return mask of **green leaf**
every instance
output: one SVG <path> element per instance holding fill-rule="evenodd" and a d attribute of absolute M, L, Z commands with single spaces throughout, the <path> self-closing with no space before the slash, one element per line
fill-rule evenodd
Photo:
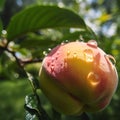
<path fill-rule="evenodd" d="M 96 35 L 94 35 L 88 31 L 74 31 L 76 32 L 69 33 L 65 35 L 64 36 L 62 39 L 63 40 L 68 40 L 68 42 L 71 41 L 79 40 L 83 40 L 87 42 L 88 40 L 95 39 L 96 41 L 95 36 Z"/>
<path fill-rule="evenodd" d="M 0 0 L 0 13 L 2 11 L 5 3 L 5 0 Z"/>
<path fill-rule="evenodd" d="M 49 37 L 47 37 L 39 35 L 33 35 L 31 36 L 29 38 L 29 36 L 22 42 L 20 43 L 20 47 L 24 47 L 30 50 L 30 49 L 34 48 L 35 49 L 41 48 L 45 48 L 49 46 L 49 48 L 52 44 L 56 44 L 58 42 L 56 41 L 51 40 L 51 38 Z"/>
<path fill-rule="evenodd" d="M 26 120 L 38 120 L 38 115 L 40 114 L 38 109 L 37 108 L 37 100 L 35 95 L 33 94 L 26 96 L 25 101 L 26 117 Z"/>
<path fill-rule="evenodd" d="M 26 115 L 26 120 L 51 120 L 47 114 L 41 106 L 40 104 L 40 100 L 37 94 L 29 94 L 31 95 L 27 95 L 25 99 L 25 103 Z"/>
<path fill-rule="evenodd" d="M 36 5 L 29 7 L 16 14 L 17 15 L 13 16 L 8 26 L 7 31 L 8 34 L 7 37 L 9 41 L 13 40 L 18 37 L 29 32 L 34 31 L 41 29 L 48 28 L 60 28 L 58 27 L 67 28 L 71 28 L 69 27 L 75 28 L 79 28 L 86 29 L 86 26 L 83 19 L 78 15 L 72 11 L 64 8 L 60 8 L 56 6 L 47 6 Z"/>

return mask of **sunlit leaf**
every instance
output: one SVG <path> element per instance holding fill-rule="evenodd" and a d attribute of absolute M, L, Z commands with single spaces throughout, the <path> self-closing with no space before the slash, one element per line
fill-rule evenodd
<path fill-rule="evenodd" d="M 103 23 L 111 19 L 112 17 L 112 15 L 108 14 L 103 14 L 97 19 L 102 23 Z"/>
<path fill-rule="evenodd" d="M 34 5 L 36 6 L 29 7 L 23 10 L 14 16 L 12 17 L 11 21 L 8 26 L 7 31 L 8 35 L 7 37 L 9 41 L 10 41 L 26 33 L 31 31 L 35 31 L 39 29 L 50 28 L 56 28 L 60 27 L 67 28 L 73 27 L 74 28 L 79 28 L 86 29 L 86 26 L 83 19 L 78 15 L 72 11 L 64 8 L 60 8 L 56 6 L 48 6 Z"/>

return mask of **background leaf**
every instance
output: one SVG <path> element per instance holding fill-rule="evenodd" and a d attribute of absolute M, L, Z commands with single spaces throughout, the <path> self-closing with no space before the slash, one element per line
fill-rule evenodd
<path fill-rule="evenodd" d="M 5 3 L 5 0 L 0 0 L 0 13 L 2 11 Z"/>
<path fill-rule="evenodd" d="M 0 20 L 0 35 L 1 37 L 2 30 L 3 28 L 1 18 Z"/>
<path fill-rule="evenodd" d="M 10 41 L 14 39 L 17 37 L 22 35 L 26 33 L 31 31 L 35 31 L 39 29 L 48 28 L 66 27 L 81 28 L 86 29 L 86 26 L 82 18 L 78 15 L 72 11 L 69 10 L 64 8 L 60 8 L 56 6 L 48 6 L 34 5 L 36 6 L 32 6 L 25 9 L 14 16 L 8 26 L 7 31 L 8 35 L 7 37 L 9 41 Z"/>

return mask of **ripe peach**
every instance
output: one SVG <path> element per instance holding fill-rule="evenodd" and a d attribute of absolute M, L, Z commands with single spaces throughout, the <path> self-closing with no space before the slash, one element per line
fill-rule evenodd
<path fill-rule="evenodd" d="M 91 40 L 87 42 L 71 42 L 59 45 L 52 50 L 51 51 L 44 59 L 39 73 L 40 79 L 39 81 L 41 89 L 48 98 L 56 110 L 62 113 L 70 115 L 75 115 L 80 114 L 83 112 L 95 112 L 103 109 L 109 104 L 114 93 L 117 87 L 118 81 L 118 77 L 117 72 L 115 66 L 111 61 L 115 62 L 114 58 L 112 56 L 108 55 L 102 50 L 97 46 L 97 42 L 93 40 Z"/>

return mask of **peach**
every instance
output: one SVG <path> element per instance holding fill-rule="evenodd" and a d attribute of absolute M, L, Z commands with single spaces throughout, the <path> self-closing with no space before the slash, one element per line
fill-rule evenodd
<path fill-rule="evenodd" d="M 103 109 L 109 104 L 116 89 L 118 84 L 118 77 L 116 69 L 114 64 L 115 60 L 111 55 L 107 55 L 103 50 L 99 48 L 96 41 L 92 40 L 91 40 L 87 42 L 81 42 L 79 41 L 66 43 L 59 45 L 51 50 L 51 52 L 44 58 L 40 71 L 39 75 L 40 79 L 39 82 L 41 89 L 56 110 L 61 113 L 69 115 L 77 115 L 82 113 L 83 112 L 94 112 L 99 111 Z"/>

